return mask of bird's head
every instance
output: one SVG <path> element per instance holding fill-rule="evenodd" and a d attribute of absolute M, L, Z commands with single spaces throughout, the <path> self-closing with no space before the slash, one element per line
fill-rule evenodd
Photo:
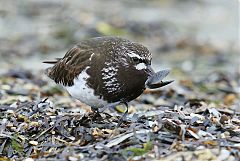
<path fill-rule="evenodd" d="M 152 54 L 151 54 L 147 48 L 140 44 L 136 43 L 132 43 L 130 47 L 129 45 L 127 48 L 126 55 L 127 60 L 131 66 L 135 68 L 136 70 L 143 71 L 148 73 L 153 71 L 151 67 Z"/>

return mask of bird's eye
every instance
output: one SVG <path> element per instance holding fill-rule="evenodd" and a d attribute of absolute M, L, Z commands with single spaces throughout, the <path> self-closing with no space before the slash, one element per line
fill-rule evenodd
<path fill-rule="evenodd" d="M 146 60 L 137 58 L 135 57 L 133 57 L 132 60 L 136 63 L 146 63 Z"/>
<path fill-rule="evenodd" d="M 135 57 L 134 57 L 131 59 L 135 62 L 139 62 L 139 59 Z"/>

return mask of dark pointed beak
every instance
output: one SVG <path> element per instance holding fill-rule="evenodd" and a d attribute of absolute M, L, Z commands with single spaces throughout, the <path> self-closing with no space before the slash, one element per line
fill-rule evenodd
<path fill-rule="evenodd" d="M 155 74 L 155 73 L 152 67 L 150 66 L 152 65 L 147 65 L 147 69 L 148 71 L 149 77 Z"/>
<path fill-rule="evenodd" d="M 148 88 L 153 89 L 162 87 L 167 85 L 173 82 L 173 80 L 167 81 L 163 81 L 163 80 L 170 72 L 171 71 L 167 69 L 165 70 L 160 71 L 156 73 L 155 73 L 151 67 L 147 68 L 150 70 L 149 77 L 145 83 L 146 88 Z"/>
<path fill-rule="evenodd" d="M 149 84 L 151 83 L 147 84 L 146 83 L 146 87 L 152 89 L 154 89 L 162 87 L 167 85 L 173 82 L 175 80 L 171 80 L 169 81 L 162 81 L 158 83 L 154 84 Z"/>

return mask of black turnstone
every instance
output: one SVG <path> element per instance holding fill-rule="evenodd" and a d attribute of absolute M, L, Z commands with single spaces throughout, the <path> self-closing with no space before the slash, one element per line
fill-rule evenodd
<path fill-rule="evenodd" d="M 169 74 L 169 70 L 165 70 L 155 73 L 151 67 L 151 54 L 148 49 L 141 44 L 129 41 L 129 40 L 117 37 L 98 37 L 82 41 L 70 49 L 63 58 L 59 58 L 54 61 L 47 61 L 43 63 L 51 63 L 55 65 L 46 70 L 47 75 L 57 83 L 62 85 L 66 88 L 70 95 L 95 109 L 123 103 L 127 106 L 127 102 L 131 101 L 141 95 L 146 88 L 154 89 L 164 86 L 172 82 L 173 81 L 166 81 L 164 82 L 161 80 Z"/>

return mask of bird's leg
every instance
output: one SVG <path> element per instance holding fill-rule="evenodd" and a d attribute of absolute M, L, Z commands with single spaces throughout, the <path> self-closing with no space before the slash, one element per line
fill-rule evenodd
<path fill-rule="evenodd" d="M 128 104 L 125 102 L 122 103 L 126 106 L 126 110 L 122 116 L 119 120 L 117 127 L 121 127 L 120 126 L 126 118 L 126 117 L 128 113 Z"/>
<path fill-rule="evenodd" d="M 98 112 L 101 113 L 107 109 L 108 107 L 109 106 L 105 106 L 103 107 L 98 109 Z"/>
<path fill-rule="evenodd" d="M 92 106 L 91 109 L 93 112 L 93 118 L 95 118 L 101 116 L 98 108 Z"/>
<path fill-rule="evenodd" d="M 91 106 L 91 111 L 92 109 L 93 113 L 99 113 L 98 108 L 97 108 L 93 106 Z"/>

